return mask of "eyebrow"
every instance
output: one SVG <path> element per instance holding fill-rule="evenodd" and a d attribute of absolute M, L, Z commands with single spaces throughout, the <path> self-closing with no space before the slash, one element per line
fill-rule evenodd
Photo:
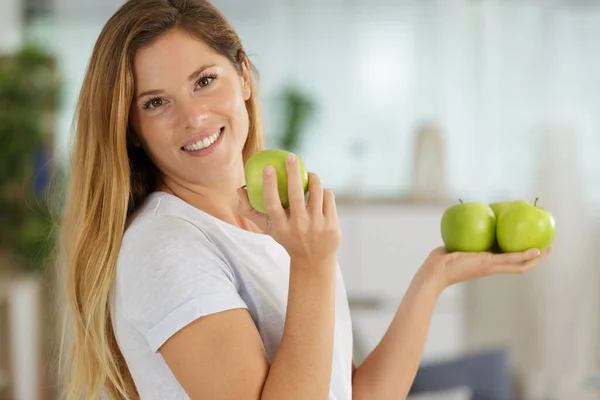
<path fill-rule="evenodd" d="M 196 70 L 188 76 L 188 80 L 191 81 L 196 79 L 207 69 L 215 66 L 215 64 L 210 64 L 212 65 L 204 65 Z M 137 98 L 138 100 L 146 96 L 156 95 L 164 93 L 164 90 L 149 90 L 151 91 L 146 91 L 138 95 Z"/>

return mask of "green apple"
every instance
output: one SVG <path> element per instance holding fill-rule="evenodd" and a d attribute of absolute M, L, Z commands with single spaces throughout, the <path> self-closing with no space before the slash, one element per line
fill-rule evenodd
<path fill-rule="evenodd" d="M 505 210 L 513 201 L 501 201 L 503 202 L 499 202 L 491 203 L 490 206 L 494 212 L 494 213 L 497 219 L 500 216 L 501 212 Z"/>
<path fill-rule="evenodd" d="M 494 244 L 496 232 L 496 218 L 494 212 L 488 204 L 481 202 L 464 203 L 459 200 L 460 204 L 453 205 L 446 209 L 441 220 L 441 233 L 446 249 L 451 252 L 457 251 L 466 252 L 473 252 L 488 251 Z"/>
<path fill-rule="evenodd" d="M 543 252 L 553 243 L 556 229 L 555 224 L 555 219 L 551 213 L 537 205 L 538 199 L 533 203 L 521 200 L 515 201 L 504 210 L 498 219 L 497 228 L 497 236 L 498 244 L 504 252 L 518 252 L 527 250 L 532 248 L 536 248 Z"/>
<path fill-rule="evenodd" d="M 263 172 L 266 166 L 271 165 L 276 171 L 279 195 L 283 208 L 289 208 L 288 187 L 288 179 L 286 165 L 286 159 L 290 152 L 285 150 L 275 149 L 267 149 L 254 154 L 247 161 L 244 168 L 245 173 L 246 187 L 250 203 L 259 212 L 266 213 L 266 207 L 263 200 Z M 303 161 L 298 157 L 300 172 L 304 193 L 306 195 L 308 188 L 308 174 Z"/>
<path fill-rule="evenodd" d="M 500 202 L 491 203 L 490 207 L 494 212 L 494 213 L 497 219 L 500 215 L 512 202 L 513 201 L 504 201 Z M 497 236 L 491 249 L 489 250 L 493 253 L 497 253 L 495 254 L 503 253 L 502 248 L 498 245 Z"/>

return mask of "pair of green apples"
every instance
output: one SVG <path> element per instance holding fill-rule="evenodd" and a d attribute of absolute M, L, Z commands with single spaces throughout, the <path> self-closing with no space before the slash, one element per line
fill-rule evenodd
<path fill-rule="evenodd" d="M 496 253 L 503 253 L 519 252 L 534 248 L 543 253 L 554 241 L 556 229 L 554 217 L 551 213 L 538 205 L 538 198 L 533 203 L 522 200 L 506 201 L 488 204 L 482 202 L 460 203 L 446 209 L 441 220 L 441 233 L 444 244 L 448 251 L 473 252 L 490 251 Z"/>

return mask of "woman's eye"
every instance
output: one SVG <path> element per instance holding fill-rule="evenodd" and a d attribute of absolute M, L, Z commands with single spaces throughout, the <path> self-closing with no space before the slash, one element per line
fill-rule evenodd
<path fill-rule="evenodd" d="M 203 77 L 198 80 L 197 85 L 199 87 L 206 87 L 210 85 L 215 78 L 211 76 L 206 76 L 208 77 Z"/>
<path fill-rule="evenodd" d="M 161 107 L 163 104 L 164 106 L 164 100 L 163 98 L 155 97 L 157 98 L 152 98 L 146 102 L 143 106 L 144 109 L 153 109 Z"/>

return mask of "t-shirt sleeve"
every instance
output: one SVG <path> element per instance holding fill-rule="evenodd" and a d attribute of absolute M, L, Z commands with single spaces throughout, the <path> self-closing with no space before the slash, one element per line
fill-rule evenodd
<path fill-rule="evenodd" d="M 234 273 L 218 250 L 202 231 L 189 222 L 179 218 L 164 216 L 156 216 L 150 221 L 146 221 L 128 236 L 123 244 L 122 254 L 119 258 L 117 274 L 117 301 L 121 303 L 119 308 L 127 320 L 144 335 L 152 351 L 156 352 L 171 336 L 191 322 L 203 316 L 236 308 L 248 308 L 239 294 Z"/>

